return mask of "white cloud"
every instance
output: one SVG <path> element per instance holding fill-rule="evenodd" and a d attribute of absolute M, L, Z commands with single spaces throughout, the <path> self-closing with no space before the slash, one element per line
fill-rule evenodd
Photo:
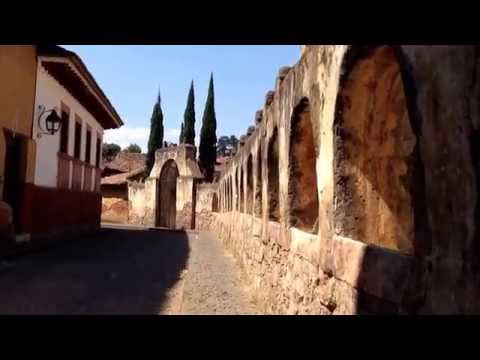
<path fill-rule="evenodd" d="M 180 129 L 167 129 L 164 133 L 164 141 L 170 142 L 178 144 L 179 140 L 180 133 Z"/>
<path fill-rule="evenodd" d="M 106 130 L 104 137 L 104 142 L 109 143 L 115 143 L 119 145 L 122 149 L 133 143 L 137 144 L 142 148 L 142 152 L 147 152 L 147 145 L 150 132 L 150 128 L 137 127 L 135 128 L 123 127 L 118 129 Z M 164 140 L 168 142 L 178 143 L 180 133 L 180 129 L 166 129 L 164 132 Z"/>

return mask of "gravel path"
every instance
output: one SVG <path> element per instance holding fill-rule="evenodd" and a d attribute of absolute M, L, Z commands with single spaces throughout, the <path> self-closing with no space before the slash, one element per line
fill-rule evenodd
<path fill-rule="evenodd" d="M 241 315 L 258 314 L 256 307 L 247 289 L 233 258 L 226 253 L 221 243 L 209 233 L 202 233 L 191 238 L 190 244 L 191 248 L 191 255 L 188 262 L 188 267 L 184 279 L 183 299 L 181 309 L 181 314 L 201 314 Z"/>
<path fill-rule="evenodd" d="M 20 257 L 14 260 L 0 261 L 0 314 L 248 314 L 255 313 L 255 308 L 248 300 L 247 292 L 243 290 L 238 272 L 232 259 L 227 256 L 216 239 L 203 235 L 123 227 L 103 229 L 97 235 L 72 242 L 66 242 L 44 252 Z"/>

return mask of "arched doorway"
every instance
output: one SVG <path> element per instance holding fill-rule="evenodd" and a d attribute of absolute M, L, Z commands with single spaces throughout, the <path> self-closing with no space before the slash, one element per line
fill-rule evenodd
<path fill-rule="evenodd" d="M 174 229 L 176 225 L 176 203 L 177 179 L 179 175 L 177 166 L 174 160 L 169 160 L 164 165 L 160 173 L 159 186 L 159 193 L 157 201 L 158 206 L 157 219 L 157 226 Z"/>

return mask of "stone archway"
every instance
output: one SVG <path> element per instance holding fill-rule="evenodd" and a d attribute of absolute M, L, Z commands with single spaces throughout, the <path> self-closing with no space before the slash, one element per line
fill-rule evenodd
<path fill-rule="evenodd" d="M 174 160 L 168 160 L 163 166 L 160 174 L 157 204 L 158 213 L 157 211 L 157 226 L 175 229 L 176 225 L 176 211 L 177 189 L 177 180 L 179 173 L 177 165 Z"/>

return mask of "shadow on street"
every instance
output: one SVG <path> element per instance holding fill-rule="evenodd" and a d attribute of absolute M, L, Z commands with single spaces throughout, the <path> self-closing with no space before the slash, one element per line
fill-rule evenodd
<path fill-rule="evenodd" d="M 64 243 L 41 253 L 29 255 L 10 261 L 10 265 L 0 269 L 0 314 L 157 314 L 162 308 L 166 299 L 167 292 L 178 280 L 187 263 L 190 252 L 187 233 L 152 230 L 139 230 L 104 228 L 95 235 L 78 240 Z"/>

